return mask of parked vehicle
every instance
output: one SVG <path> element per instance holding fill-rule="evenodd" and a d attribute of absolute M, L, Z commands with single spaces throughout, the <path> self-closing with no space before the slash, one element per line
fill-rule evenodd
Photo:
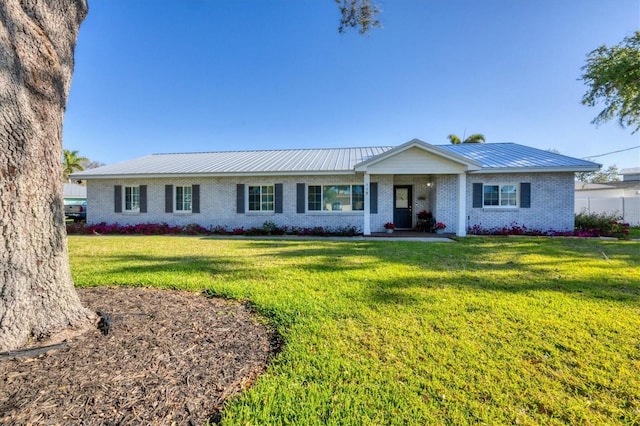
<path fill-rule="evenodd" d="M 82 202 L 75 203 L 69 204 L 65 204 L 65 219 L 69 220 L 73 220 L 75 222 L 81 222 L 86 221 L 86 215 L 87 205 L 86 200 Z"/>

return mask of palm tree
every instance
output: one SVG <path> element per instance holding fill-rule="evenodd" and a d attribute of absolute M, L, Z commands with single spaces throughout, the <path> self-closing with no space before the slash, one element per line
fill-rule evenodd
<path fill-rule="evenodd" d="M 466 138 L 467 139 L 461 140 L 457 135 L 453 134 L 449 134 L 448 138 L 452 144 L 469 143 L 483 143 L 487 140 L 483 134 L 473 134 Z"/>
<path fill-rule="evenodd" d="M 81 171 L 85 169 L 82 164 L 89 161 L 87 158 L 78 156 L 78 150 L 70 151 L 65 149 L 63 152 L 63 180 L 70 181 L 69 175 L 76 171 L 76 170 Z"/>

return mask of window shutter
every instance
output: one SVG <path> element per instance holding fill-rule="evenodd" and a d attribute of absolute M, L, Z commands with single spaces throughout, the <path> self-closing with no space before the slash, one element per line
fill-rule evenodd
<path fill-rule="evenodd" d="M 192 185 L 192 213 L 200 213 L 200 185 Z"/>
<path fill-rule="evenodd" d="M 523 208 L 530 208 L 531 206 L 531 183 L 521 183 L 520 186 L 520 207 Z"/>
<path fill-rule="evenodd" d="M 482 208 L 483 206 L 483 184 L 481 183 L 473 183 L 472 190 L 473 190 L 472 199 L 472 207 L 475 208 Z"/>
<path fill-rule="evenodd" d="M 274 205 L 275 213 L 283 213 L 283 183 L 279 183 L 274 185 Z"/>
<path fill-rule="evenodd" d="M 172 213 L 173 211 L 173 185 L 165 185 L 165 213 Z"/>
<path fill-rule="evenodd" d="M 369 184 L 370 198 L 370 213 L 373 214 L 377 214 L 378 212 L 378 184 L 377 182 L 373 182 Z"/>
<path fill-rule="evenodd" d="M 243 184 L 237 184 L 237 213 L 245 213 L 245 185 Z"/>
<path fill-rule="evenodd" d="M 139 194 L 140 200 L 139 198 L 140 206 L 140 213 L 147 213 L 147 185 L 140 185 L 139 188 Z"/>
<path fill-rule="evenodd" d="M 300 214 L 304 214 L 305 212 L 305 184 L 303 183 L 297 183 L 296 209 L 297 213 Z"/>
<path fill-rule="evenodd" d="M 117 213 L 121 213 L 122 211 L 122 186 L 120 185 L 115 185 L 114 188 L 114 212 Z"/>

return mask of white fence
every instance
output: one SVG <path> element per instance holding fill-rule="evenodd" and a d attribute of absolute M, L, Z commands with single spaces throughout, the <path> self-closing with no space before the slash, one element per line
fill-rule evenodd
<path fill-rule="evenodd" d="M 575 213 L 587 212 L 588 213 L 598 213 L 615 214 L 623 217 L 623 221 L 628 223 L 632 226 L 640 226 L 640 197 L 621 197 L 609 198 L 587 197 L 575 197 Z"/>

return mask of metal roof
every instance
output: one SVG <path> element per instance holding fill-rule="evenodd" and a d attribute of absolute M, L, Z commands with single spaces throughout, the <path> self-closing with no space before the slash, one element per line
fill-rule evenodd
<path fill-rule="evenodd" d="M 539 149 L 513 143 L 492 143 L 472 144 L 468 143 L 466 144 L 458 144 L 440 145 L 439 147 L 477 161 L 482 164 L 484 171 L 488 169 L 552 168 L 575 168 L 577 169 L 593 167 L 599 167 L 600 165 L 593 162 L 567 156 L 549 151 Z"/>
<path fill-rule="evenodd" d="M 72 183 L 63 183 L 63 198 L 86 198 L 87 190 L 86 186 L 81 185 Z"/>
<path fill-rule="evenodd" d="M 621 169 L 619 174 L 624 175 L 636 174 L 640 174 L 640 167 L 634 167 L 630 168 L 625 168 Z"/>
<path fill-rule="evenodd" d="M 394 148 L 392 146 L 345 148 L 236 151 L 189 153 L 155 154 L 115 164 L 87 170 L 73 174 L 73 178 L 78 179 L 109 177 L 183 175 L 210 175 L 305 174 L 353 173 L 357 164 L 371 159 Z M 598 164 L 513 143 L 488 143 L 480 144 L 437 145 L 437 147 L 477 162 L 482 166 L 482 171 L 492 171 L 531 168 L 573 170 L 580 170 L 585 167 L 595 169 Z"/>
<path fill-rule="evenodd" d="M 196 174 L 244 174 L 267 173 L 352 172 L 356 164 L 387 151 L 394 147 L 360 147 L 358 148 L 310 149 L 237 151 L 163 154 L 155 154 L 124 162 L 76 173 L 73 177 L 92 177 L 117 175 Z"/>

